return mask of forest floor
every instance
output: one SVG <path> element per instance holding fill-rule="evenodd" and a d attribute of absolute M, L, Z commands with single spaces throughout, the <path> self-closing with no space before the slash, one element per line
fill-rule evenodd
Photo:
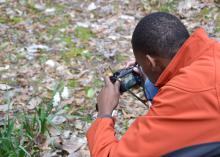
<path fill-rule="evenodd" d="M 144 16 L 152 12 L 161 11 L 171 13 L 179 17 L 191 33 L 198 27 L 202 27 L 208 32 L 210 36 L 220 41 L 220 0 L 139 0 L 83 0 L 85 1 L 76 0 L 0 0 L 0 128 L 0 154 L 4 156 L 42 156 L 46 157 L 53 156 L 86 157 L 90 157 L 85 134 L 91 124 L 96 113 L 95 108 L 97 91 L 100 91 L 103 84 L 103 76 L 110 66 L 115 71 L 123 67 L 126 62 L 134 58 L 130 42 L 132 33 L 138 21 Z M 116 127 L 118 139 L 124 134 L 129 126 L 137 116 L 147 113 L 147 108 L 133 97 L 126 92 L 121 98 L 117 112 L 117 118 Z M 136 90 L 137 95 L 143 96 L 142 90 Z"/>

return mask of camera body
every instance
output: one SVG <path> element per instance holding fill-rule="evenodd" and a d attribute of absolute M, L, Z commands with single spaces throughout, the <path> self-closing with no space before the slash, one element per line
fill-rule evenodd
<path fill-rule="evenodd" d="M 125 92 L 133 87 L 137 86 L 141 86 L 142 82 L 143 82 L 142 77 L 133 70 L 133 68 L 136 66 L 133 66 L 128 68 L 122 69 L 121 69 L 117 71 L 111 76 L 110 77 L 111 82 L 114 83 L 118 80 L 120 80 L 120 91 L 121 93 Z"/>

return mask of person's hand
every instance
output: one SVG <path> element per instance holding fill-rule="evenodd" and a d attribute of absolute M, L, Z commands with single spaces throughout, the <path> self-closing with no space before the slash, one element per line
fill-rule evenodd
<path fill-rule="evenodd" d="M 97 98 L 98 106 L 98 116 L 101 115 L 111 115 L 114 109 L 117 107 L 120 95 L 119 86 L 120 88 L 120 83 L 121 82 L 117 81 L 113 84 L 110 80 L 109 77 L 105 77 L 105 85 L 102 89 L 100 93 Z"/>
<path fill-rule="evenodd" d="M 143 71 L 139 65 L 139 69 L 138 67 L 135 67 L 132 69 L 144 79 L 144 82 L 147 78 L 147 76 Z M 136 64 L 136 60 L 133 60 L 129 61 L 125 64 L 125 68 L 128 68 L 135 65 Z"/>
<path fill-rule="evenodd" d="M 126 63 L 125 64 L 125 68 L 128 68 L 135 65 L 136 61 L 137 60 L 131 60 Z"/>

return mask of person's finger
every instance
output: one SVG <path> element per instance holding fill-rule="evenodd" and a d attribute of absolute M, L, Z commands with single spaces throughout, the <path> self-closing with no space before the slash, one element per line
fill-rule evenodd
<path fill-rule="evenodd" d="M 134 65 L 136 62 L 135 60 L 130 60 L 132 61 L 128 61 L 126 64 L 125 68 L 127 68 Z"/>
<path fill-rule="evenodd" d="M 114 86 L 115 86 L 118 91 L 120 87 L 120 81 L 116 80 L 118 81 L 116 81 Z"/>
<path fill-rule="evenodd" d="M 105 85 L 107 86 L 112 85 L 112 83 L 109 77 L 107 76 L 104 77 Z"/>
<path fill-rule="evenodd" d="M 135 67 L 133 68 L 134 72 L 135 72 L 140 75 L 141 75 L 141 72 L 139 68 Z"/>
<path fill-rule="evenodd" d="M 127 61 L 125 68 L 127 68 L 134 65 L 135 63 L 135 61 L 129 61 L 128 63 Z"/>

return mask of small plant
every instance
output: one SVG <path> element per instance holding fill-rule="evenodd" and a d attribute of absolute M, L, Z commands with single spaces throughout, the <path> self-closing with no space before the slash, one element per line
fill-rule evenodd
<path fill-rule="evenodd" d="M 3 23 L 11 24 L 16 24 L 21 22 L 24 20 L 20 17 L 11 17 L 13 18 L 5 17 L 0 17 L 0 23 L 1 23 L 5 24 Z"/>
<path fill-rule="evenodd" d="M 15 127 L 15 119 L 11 119 L 8 117 L 6 122 L 2 129 L 0 131 L 0 156 L 3 157 L 9 156 L 13 157 L 17 157 L 30 156 L 30 155 L 24 147 L 23 147 L 22 132 L 20 132 L 18 128 L 17 130 Z"/>
<path fill-rule="evenodd" d="M 78 57 L 85 56 L 83 55 L 85 50 L 82 48 L 78 48 L 74 46 L 70 48 L 69 47 L 69 51 L 63 53 L 62 55 L 62 59 L 67 63 L 68 63 L 72 60 L 71 59 Z"/>
<path fill-rule="evenodd" d="M 215 26 L 215 32 L 220 32 L 220 14 L 218 14 L 216 19 L 215 24 L 216 28 Z M 219 10 L 220 12 L 220 9 Z"/>
<path fill-rule="evenodd" d="M 88 28 L 81 27 L 77 26 L 75 29 L 75 36 L 83 41 L 88 41 L 91 37 L 95 36 L 94 35 L 90 29 Z"/>
<path fill-rule="evenodd" d="M 72 80 L 68 80 L 68 82 L 67 86 L 73 88 L 77 87 L 79 83 L 78 83 L 76 79 L 70 79 Z"/>
<path fill-rule="evenodd" d="M 0 157 L 21 157 L 28 156 L 26 157 L 34 156 L 38 156 L 40 155 L 41 147 L 40 145 L 44 143 L 46 139 L 46 136 L 50 134 L 49 133 L 48 128 L 53 125 L 50 120 L 51 116 L 56 113 L 52 113 L 53 105 L 53 100 L 50 101 L 42 104 L 37 108 L 35 112 L 31 114 L 26 111 L 19 112 L 18 114 L 13 115 L 13 117 L 9 117 L 9 112 L 6 114 L 8 115 L 6 119 L 4 124 L 0 130 Z M 60 83 L 55 89 L 52 93 L 56 93 L 56 91 L 60 91 L 63 87 L 63 83 Z"/>

